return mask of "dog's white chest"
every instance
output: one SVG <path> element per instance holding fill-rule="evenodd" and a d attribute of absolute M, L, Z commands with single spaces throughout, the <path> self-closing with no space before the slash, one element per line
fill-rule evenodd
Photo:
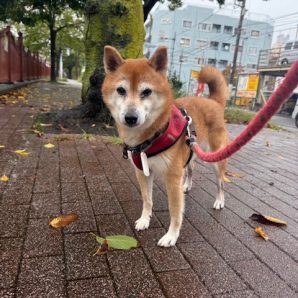
<path fill-rule="evenodd" d="M 170 160 L 165 154 L 157 154 L 159 155 L 148 158 L 148 161 L 149 169 L 155 173 L 160 175 L 165 173 L 168 169 L 169 168 Z"/>

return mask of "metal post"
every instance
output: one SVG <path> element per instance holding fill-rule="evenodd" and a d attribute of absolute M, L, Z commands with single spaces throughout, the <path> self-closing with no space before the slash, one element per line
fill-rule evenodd
<path fill-rule="evenodd" d="M 233 84 L 233 82 L 236 70 L 237 64 L 237 59 L 239 47 L 240 40 L 242 28 L 243 21 L 246 10 L 245 8 L 246 2 L 246 0 L 238 0 L 240 3 L 240 1 L 242 2 L 241 7 L 240 17 L 238 26 L 237 31 L 236 41 L 234 53 L 233 60 L 232 70 L 230 78 L 230 84 Z"/>

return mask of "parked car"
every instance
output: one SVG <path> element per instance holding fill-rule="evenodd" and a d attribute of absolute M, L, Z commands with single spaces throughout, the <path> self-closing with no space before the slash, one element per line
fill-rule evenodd
<path fill-rule="evenodd" d="M 286 43 L 285 46 L 280 55 L 280 63 L 283 64 L 291 64 L 298 60 L 298 40 L 293 40 Z"/>
<path fill-rule="evenodd" d="M 295 107 L 292 114 L 292 118 L 295 120 L 295 124 L 298 129 L 298 101 L 297 99 Z"/>

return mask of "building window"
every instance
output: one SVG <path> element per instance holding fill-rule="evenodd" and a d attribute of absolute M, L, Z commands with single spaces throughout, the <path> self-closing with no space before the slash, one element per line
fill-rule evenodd
<path fill-rule="evenodd" d="M 192 21 L 183 20 L 183 28 L 191 29 L 192 25 Z"/>
<path fill-rule="evenodd" d="M 199 23 L 198 28 L 200 31 L 209 32 L 211 31 L 211 24 L 203 23 Z"/>
<path fill-rule="evenodd" d="M 226 51 L 229 52 L 231 47 L 232 46 L 228 43 L 222 43 L 221 51 L 222 49 L 222 51 Z"/>
<path fill-rule="evenodd" d="M 298 42 L 297 40 L 294 44 L 293 49 L 298 49 Z"/>
<path fill-rule="evenodd" d="M 238 52 L 242 52 L 243 51 L 243 47 L 244 46 L 240 45 L 238 47 Z M 232 45 L 231 50 L 233 53 L 235 50 L 235 45 Z"/>
<path fill-rule="evenodd" d="M 224 31 L 222 31 L 226 34 L 232 34 L 233 32 L 233 27 L 231 26 L 224 26 Z"/>
<path fill-rule="evenodd" d="M 190 47 L 191 41 L 189 38 L 182 38 L 181 37 L 180 42 L 181 47 L 187 48 L 185 47 Z"/>
<path fill-rule="evenodd" d="M 196 43 L 197 41 L 196 47 L 202 49 L 206 49 L 208 46 L 208 41 L 206 40 L 197 40 Z"/>
<path fill-rule="evenodd" d="M 179 57 L 179 61 L 180 63 L 185 62 L 189 61 L 188 60 L 188 56 L 184 55 L 180 55 Z"/>
<path fill-rule="evenodd" d="M 208 64 L 211 65 L 215 66 L 216 64 L 216 59 L 213 59 L 209 58 L 208 60 Z"/>
<path fill-rule="evenodd" d="M 252 30 L 251 33 L 251 37 L 256 38 L 258 38 L 260 35 L 260 31 L 256 30 Z"/>
<path fill-rule="evenodd" d="M 170 18 L 165 18 L 161 19 L 161 24 L 166 25 L 167 24 L 171 24 L 172 22 Z"/>
<path fill-rule="evenodd" d="M 205 65 L 206 63 L 206 58 L 195 58 L 195 63 L 196 63 L 200 65 Z"/>
<path fill-rule="evenodd" d="M 226 67 L 228 63 L 228 60 L 219 60 L 218 63 L 220 67 Z"/>
<path fill-rule="evenodd" d="M 213 24 L 212 27 L 212 32 L 217 33 L 221 33 L 221 25 L 217 24 Z"/>
<path fill-rule="evenodd" d="M 169 37 L 166 33 L 165 31 L 159 31 L 159 40 L 162 41 L 168 41 Z"/>
<path fill-rule="evenodd" d="M 257 55 L 258 49 L 257 47 L 249 47 L 248 52 L 249 55 Z"/>
<path fill-rule="evenodd" d="M 293 43 L 292 42 L 288 42 L 287 44 L 286 42 L 285 49 L 286 50 L 291 50 Z"/>
<path fill-rule="evenodd" d="M 219 44 L 219 42 L 213 41 L 211 41 L 210 44 L 210 49 L 214 50 L 218 50 Z"/>
<path fill-rule="evenodd" d="M 247 68 L 250 69 L 256 69 L 257 67 L 257 65 L 255 64 L 247 64 Z"/>

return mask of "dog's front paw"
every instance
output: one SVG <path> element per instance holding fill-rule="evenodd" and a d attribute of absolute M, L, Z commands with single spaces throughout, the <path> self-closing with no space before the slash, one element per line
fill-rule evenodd
<path fill-rule="evenodd" d="M 217 210 L 223 209 L 224 208 L 224 204 L 225 204 L 224 198 L 217 198 L 214 203 L 213 208 Z"/>
<path fill-rule="evenodd" d="M 146 218 L 148 217 L 140 217 L 135 223 L 135 229 L 139 231 L 141 230 L 148 229 L 150 221 L 150 217 Z"/>
<path fill-rule="evenodd" d="M 173 246 L 175 245 L 179 235 L 179 233 L 176 233 L 168 231 L 158 242 L 158 246 L 167 247 Z"/>
<path fill-rule="evenodd" d="M 184 183 L 183 187 L 183 191 L 184 193 L 188 193 L 191 189 L 192 185 L 191 184 L 189 185 L 188 183 Z"/>

